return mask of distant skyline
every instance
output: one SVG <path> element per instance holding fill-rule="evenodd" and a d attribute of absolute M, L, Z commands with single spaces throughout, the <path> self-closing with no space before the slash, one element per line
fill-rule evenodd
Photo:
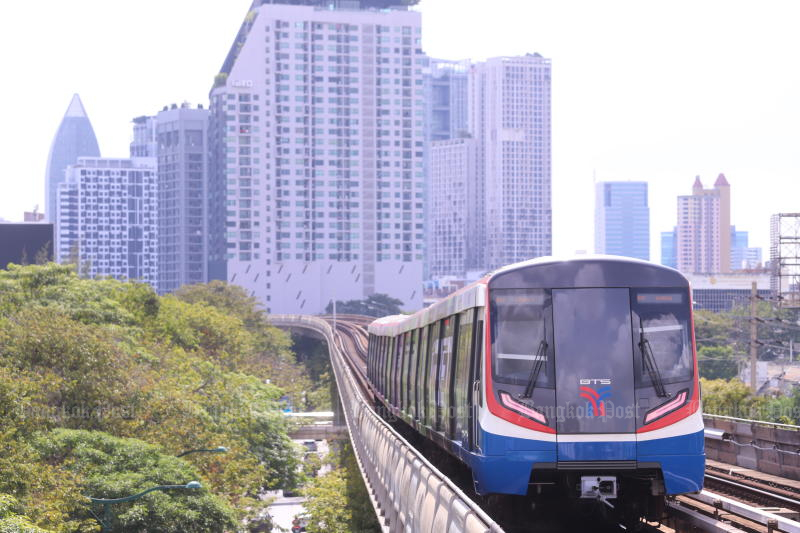
<path fill-rule="evenodd" d="M 675 226 L 676 197 L 687 192 L 697 174 L 707 184 L 723 172 L 731 183 L 732 224 L 750 233 L 750 245 L 769 249 L 769 215 L 800 208 L 800 70 L 794 67 L 800 38 L 794 26 L 800 15 L 800 5 L 793 2 L 679 1 L 662 4 L 622 1 L 611 4 L 586 1 L 560 3 L 533 1 L 422 0 L 423 50 L 432 57 L 459 60 L 539 52 L 553 63 L 553 249 L 557 255 L 593 249 L 593 180 L 643 180 L 649 182 L 651 217 L 651 259 L 659 260 L 659 233 Z M 0 185 L 0 219 L 18 220 L 37 203 L 44 210 L 44 178 L 49 147 L 73 93 L 79 93 L 92 122 L 103 157 L 127 157 L 134 116 L 153 114 L 170 103 L 208 104 L 208 93 L 251 0 L 187 0 L 123 2 L 115 0 L 84 0 L 70 3 L 44 0 L 34 3 L 14 2 L 0 8 L 0 44 L 7 52 L 4 67 L 9 80 L 0 90 L 5 107 L 0 143 L 6 158 Z"/>

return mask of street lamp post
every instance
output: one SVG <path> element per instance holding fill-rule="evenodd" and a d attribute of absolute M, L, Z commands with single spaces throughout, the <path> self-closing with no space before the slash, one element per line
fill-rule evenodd
<path fill-rule="evenodd" d="M 93 503 L 98 503 L 103 505 L 103 519 L 95 517 L 102 526 L 101 533 L 107 533 L 111 531 L 111 522 L 112 516 L 111 509 L 111 505 L 118 503 L 123 503 L 136 500 L 151 492 L 158 491 L 164 491 L 172 489 L 197 489 L 201 488 L 201 484 L 197 481 L 192 481 L 184 485 L 161 485 L 153 487 L 134 495 L 126 497 L 110 499 L 94 498 L 90 498 Z"/>
<path fill-rule="evenodd" d="M 208 449 L 194 449 L 185 451 L 175 456 L 177 457 L 182 457 L 194 453 L 225 453 L 229 450 L 223 446 L 217 446 L 219 447 Z"/>

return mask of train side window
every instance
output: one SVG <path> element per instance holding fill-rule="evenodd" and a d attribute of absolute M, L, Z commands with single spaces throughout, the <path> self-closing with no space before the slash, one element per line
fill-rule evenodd
<path fill-rule="evenodd" d="M 429 353 L 426 371 L 426 412 L 425 423 L 430 427 L 434 427 L 436 418 L 436 384 L 439 359 L 440 337 L 439 339 L 440 322 L 436 322 L 430 326 L 429 349 Z"/>
<path fill-rule="evenodd" d="M 470 372 L 473 354 L 472 346 L 473 342 L 473 318 L 474 310 L 470 309 L 461 313 L 459 318 L 453 391 L 453 408 L 454 418 L 452 439 L 461 441 L 464 446 L 468 441 L 468 419 L 471 402 L 470 390 L 471 386 Z"/>
<path fill-rule="evenodd" d="M 408 332 L 401 334 L 402 340 L 400 347 L 400 367 L 397 373 L 398 381 L 400 385 L 397 390 L 397 405 L 401 411 L 405 411 L 406 407 L 405 400 L 406 387 L 407 383 L 405 370 L 408 365 Z"/>
<path fill-rule="evenodd" d="M 400 337 L 392 337 L 392 350 L 389 354 L 389 403 L 396 406 L 396 401 L 394 396 L 397 392 L 397 388 L 394 383 L 395 375 L 395 368 L 397 365 L 397 349 L 400 344 Z"/>
<path fill-rule="evenodd" d="M 370 345 L 372 349 L 372 354 L 370 366 L 370 379 L 373 384 L 375 384 L 375 367 L 377 358 L 378 350 L 378 343 L 377 345 L 378 337 L 373 334 L 372 337 L 372 341 Z"/>
<path fill-rule="evenodd" d="M 388 340 L 386 354 L 386 359 L 383 370 L 384 374 L 385 391 L 384 396 L 391 403 L 391 365 L 395 339 L 389 336 Z"/>
<path fill-rule="evenodd" d="M 374 338 L 373 334 L 368 334 L 368 348 L 367 363 L 367 367 L 368 373 L 367 377 L 371 382 L 371 371 L 373 366 L 373 362 L 372 358 L 374 350 Z"/>
<path fill-rule="evenodd" d="M 430 331 L 430 327 L 426 326 L 420 330 L 420 346 L 419 350 L 420 356 L 417 371 L 416 387 L 417 399 L 417 417 L 424 425 L 425 415 L 425 389 L 426 383 L 425 379 L 427 375 L 428 347 L 428 342 Z"/>
<path fill-rule="evenodd" d="M 383 392 L 380 369 L 383 358 L 383 351 L 384 337 L 380 336 L 378 339 L 378 351 L 375 366 L 373 372 L 378 390 L 382 395 Z"/>
<path fill-rule="evenodd" d="M 397 346 L 394 364 L 394 379 L 393 384 L 394 388 L 393 395 L 393 405 L 399 408 L 403 408 L 400 401 L 402 392 L 402 373 L 404 352 L 405 338 L 402 333 L 397 336 Z"/>
<path fill-rule="evenodd" d="M 377 381 L 378 389 L 382 395 L 383 393 L 383 385 L 381 371 L 384 354 L 384 347 L 385 337 L 381 336 L 379 339 L 379 348 L 378 357 L 376 361 L 376 366 L 374 371 L 375 377 Z"/>
<path fill-rule="evenodd" d="M 408 368 L 410 364 L 411 332 L 409 331 L 404 334 L 403 360 L 401 378 L 400 401 L 404 412 L 408 412 L 408 389 L 409 385 L 408 374 Z"/>
<path fill-rule="evenodd" d="M 437 385 L 437 391 L 436 402 L 437 406 L 436 419 L 436 429 L 449 434 L 449 422 L 452 415 L 450 411 L 451 404 L 450 400 L 452 369 L 452 361 L 454 353 L 454 335 L 456 331 L 457 321 L 457 316 L 453 315 L 443 320 L 442 326 L 440 355 Z"/>
<path fill-rule="evenodd" d="M 419 348 L 419 329 L 414 329 L 411 334 L 410 351 L 410 359 L 409 366 L 407 370 L 408 381 L 407 392 L 407 412 L 413 420 L 417 418 L 416 393 L 416 383 Z"/>

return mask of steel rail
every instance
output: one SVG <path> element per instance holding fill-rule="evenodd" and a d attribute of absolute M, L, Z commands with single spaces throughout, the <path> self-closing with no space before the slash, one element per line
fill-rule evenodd
<path fill-rule="evenodd" d="M 742 483 L 737 482 L 711 474 L 706 473 L 705 478 L 726 486 L 762 497 L 768 498 L 782 504 L 789 505 L 795 510 L 800 509 L 800 500 L 790 498 L 761 489 Z"/>
<path fill-rule="evenodd" d="M 705 490 L 695 494 L 685 495 L 689 498 L 739 516 L 782 532 L 791 533 L 800 533 L 800 523 L 755 507 L 746 504 L 725 496 Z"/>

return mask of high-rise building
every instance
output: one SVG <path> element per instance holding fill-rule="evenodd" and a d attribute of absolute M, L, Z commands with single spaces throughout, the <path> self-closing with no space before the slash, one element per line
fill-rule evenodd
<path fill-rule="evenodd" d="M 617 182 L 600 182 L 596 184 L 595 219 L 595 253 L 632 257 L 649 261 L 650 253 L 648 190 L 648 182 L 634 181 L 619 181 Z"/>
<path fill-rule="evenodd" d="M 426 142 L 454 139 L 468 131 L 468 77 L 470 66 L 469 61 L 453 61 L 430 58 L 424 75 L 426 102 Z"/>
<path fill-rule="evenodd" d="M 475 189 L 477 185 L 476 176 L 476 159 L 475 142 L 471 137 L 450 140 L 434 141 L 430 147 L 430 168 L 429 197 L 431 217 L 428 231 L 430 238 L 429 259 L 431 277 L 450 276 L 465 276 L 467 271 L 476 268 L 476 257 L 479 244 L 471 238 L 477 230 L 475 226 L 479 218 L 477 208 Z"/>
<path fill-rule="evenodd" d="M 737 231 L 734 225 L 731 228 L 731 270 L 751 269 L 758 268 L 762 260 L 760 247 L 748 247 L 749 236 L 747 231 Z"/>
<path fill-rule="evenodd" d="M 551 230 L 551 62 L 537 53 L 518 57 L 498 57 L 471 66 L 469 89 L 469 128 L 476 142 L 479 213 L 483 216 L 477 227 L 482 230 L 475 237 L 481 243 L 478 263 L 488 270 L 518 261 L 551 254 L 552 243 Z"/>
<path fill-rule="evenodd" d="M 58 193 L 59 185 L 65 181 L 65 171 L 68 165 L 76 164 L 79 156 L 99 157 L 100 153 L 97 141 L 91 124 L 78 94 L 74 94 L 51 145 L 47 166 L 45 180 L 45 216 L 49 222 L 55 222 L 57 218 Z"/>
<path fill-rule="evenodd" d="M 373 293 L 386 293 L 402 301 L 404 310 L 422 307 L 422 260 L 424 232 L 423 159 L 425 109 L 423 79 L 424 57 L 421 50 L 420 13 L 407 8 L 408 2 L 365 0 L 273 1 L 255 0 L 241 28 L 211 92 L 210 142 L 212 183 L 209 189 L 210 261 L 208 273 L 244 287 L 272 312 L 309 313 L 322 312 L 331 300 L 362 299 Z"/>
<path fill-rule="evenodd" d="M 696 178 L 691 195 L 678 197 L 678 204 L 676 238 L 676 256 L 678 270 L 687 273 L 699 274 L 704 273 L 725 273 L 730 272 L 731 261 L 730 186 L 724 175 L 720 173 L 712 189 L 704 189 L 699 177 Z"/>
<path fill-rule="evenodd" d="M 158 197 L 158 272 L 157 291 L 163 294 L 174 291 L 183 285 L 208 281 L 207 266 L 207 218 L 208 200 L 207 189 L 208 110 L 201 107 L 193 108 L 185 104 L 166 107 L 153 118 L 156 142 Z"/>
<path fill-rule="evenodd" d="M 677 268 L 676 245 L 676 230 L 674 227 L 673 231 L 665 232 L 661 232 L 660 239 L 661 237 L 661 264 L 673 268 Z"/>
<path fill-rule="evenodd" d="M 90 277 L 110 276 L 116 279 L 137 279 L 155 286 L 157 273 L 156 180 L 154 159 L 145 158 L 117 159 L 80 157 L 77 162 L 66 169 L 66 181 L 59 185 L 59 219 L 56 226 L 57 254 L 59 262 L 75 262 L 80 266 L 81 272 Z"/>
<path fill-rule="evenodd" d="M 468 132 L 468 83 L 469 61 L 453 61 L 437 59 L 427 59 L 427 65 L 423 71 L 425 92 L 426 111 L 425 120 L 424 170 L 426 178 L 423 190 L 426 226 L 432 229 L 431 204 L 434 200 L 431 193 L 431 154 L 433 142 L 463 137 Z M 430 268 L 433 254 L 438 252 L 433 249 L 432 235 L 433 231 L 425 231 L 424 266 L 424 275 L 427 280 L 433 275 L 439 275 Z M 441 272 L 440 267 L 436 272 Z"/>
<path fill-rule="evenodd" d="M 152 116 L 141 116 L 133 119 L 133 139 L 130 145 L 130 157 L 146 157 L 157 158 L 156 124 L 156 117 Z"/>

